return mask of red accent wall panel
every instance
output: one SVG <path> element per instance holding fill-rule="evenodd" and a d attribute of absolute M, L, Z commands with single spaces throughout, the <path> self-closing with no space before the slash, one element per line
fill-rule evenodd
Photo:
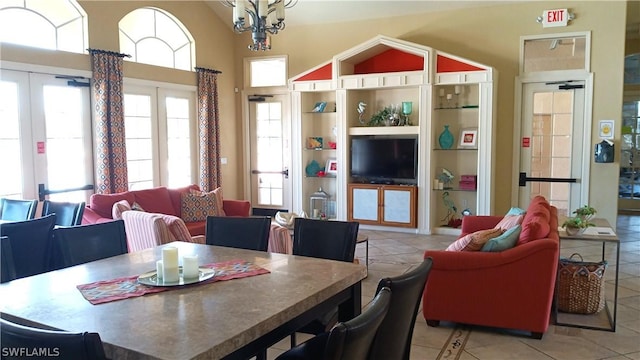
<path fill-rule="evenodd" d="M 332 63 L 328 63 L 328 64 L 317 69 L 294 80 L 295 81 L 303 81 L 324 80 L 332 80 Z"/>
<path fill-rule="evenodd" d="M 395 72 L 410 71 L 423 70 L 424 64 L 423 57 L 408 53 L 395 49 L 390 49 L 359 63 L 354 66 L 354 74 L 361 74 L 380 73 Z"/>
<path fill-rule="evenodd" d="M 438 55 L 437 58 L 437 72 L 439 73 L 450 72 L 454 72 L 471 71 L 486 70 L 481 68 L 452 59 L 444 56 Z"/>

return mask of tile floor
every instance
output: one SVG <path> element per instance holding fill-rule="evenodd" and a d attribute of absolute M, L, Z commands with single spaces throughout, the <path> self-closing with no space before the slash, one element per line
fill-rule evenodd
<path fill-rule="evenodd" d="M 458 360 L 536 359 L 579 360 L 601 359 L 614 360 L 640 359 L 640 216 L 620 215 L 617 222 L 617 233 L 620 240 L 620 260 L 617 323 L 616 332 L 581 329 L 572 327 L 551 325 L 541 341 L 487 329 L 472 328 L 470 336 Z M 363 306 L 373 298 L 379 278 L 393 276 L 406 272 L 422 260 L 424 251 L 428 249 L 443 249 L 455 239 L 451 236 L 437 235 L 432 236 L 365 230 L 360 230 L 369 236 L 369 274 L 362 284 Z M 410 359 L 437 359 L 453 330 L 453 324 L 443 324 L 437 328 L 428 327 L 420 310 L 415 325 Z M 602 249 L 599 244 L 570 241 L 562 244 L 561 255 L 567 256 L 579 251 L 584 257 L 593 256 L 595 262 Z M 607 297 L 612 298 L 615 274 L 612 270 L 615 260 L 613 248 L 607 247 L 607 257 L 610 265 L 606 274 L 607 284 Z M 268 358 L 272 359 L 290 347 L 288 337 L 268 350 Z M 356 255 L 364 264 L 365 244 L 358 244 Z M 299 333 L 297 341 L 303 341 L 309 336 Z"/>

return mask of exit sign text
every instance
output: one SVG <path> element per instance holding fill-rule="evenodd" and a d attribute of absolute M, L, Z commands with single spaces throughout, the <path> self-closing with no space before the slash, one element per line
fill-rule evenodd
<path fill-rule="evenodd" d="M 542 16 L 542 21 L 543 27 L 556 27 L 567 26 L 569 14 L 567 9 L 554 9 L 552 10 L 545 10 Z"/>

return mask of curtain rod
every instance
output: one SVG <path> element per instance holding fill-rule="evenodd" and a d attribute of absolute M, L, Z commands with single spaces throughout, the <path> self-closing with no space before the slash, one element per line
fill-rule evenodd
<path fill-rule="evenodd" d="M 217 74 L 221 74 L 222 72 L 218 70 L 213 69 L 209 69 L 200 67 L 196 67 L 195 70 L 205 72 L 209 72 Z"/>
<path fill-rule="evenodd" d="M 126 57 L 130 58 L 132 56 L 130 55 L 112 51 L 97 49 L 88 48 L 87 50 L 92 54 L 105 54 L 114 55 L 120 57 Z"/>

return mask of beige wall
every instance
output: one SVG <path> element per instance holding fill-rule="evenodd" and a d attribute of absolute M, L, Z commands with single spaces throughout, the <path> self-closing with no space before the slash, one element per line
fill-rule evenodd
<path fill-rule="evenodd" d="M 228 158 L 229 164 L 223 166 L 223 183 L 226 197 L 235 198 L 242 197 L 242 133 L 240 113 L 240 97 L 234 93 L 234 87 L 242 88 L 242 61 L 244 57 L 287 54 L 289 58 L 289 75 L 293 76 L 330 59 L 335 54 L 350 48 L 379 34 L 390 36 L 426 45 L 492 66 L 498 70 L 497 149 L 496 189 L 510 189 L 512 185 L 514 102 L 514 84 L 518 69 L 520 36 L 567 32 L 592 31 L 592 70 L 594 74 L 593 133 L 592 143 L 585 147 L 590 153 L 597 140 L 597 120 L 613 118 L 616 122 L 616 141 L 619 145 L 621 112 L 626 1 L 574 1 L 526 2 L 471 9 L 432 13 L 379 20 L 309 26 L 292 26 L 272 38 L 273 50 L 267 53 L 256 53 L 245 50 L 249 39 L 247 34 L 235 36 L 225 20 L 220 20 L 204 3 L 197 1 L 79 1 L 89 16 L 90 47 L 118 51 L 117 22 L 128 12 L 140 6 L 156 6 L 170 12 L 183 22 L 196 40 L 197 65 L 220 70 L 224 73 L 219 76 L 219 92 L 221 113 L 222 155 Z M 591 163 L 590 203 L 611 221 L 615 220 L 617 197 L 618 164 L 597 164 Z M 27 49 L 4 44 L 0 46 L 2 60 L 24 62 L 89 70 L 90 64 L 86 55 L 52 53 L 47 51 Z M 124 76 L 196 85 L 193 73 L 137 64 L 126 63 Z M 543 10 L 567 7 L 577 15 L 567 28 L 544 29 L 535 20 Z M 496 194 L 496 212 L 505 212 L 512 203 L 511 192 L 498 190 Z"/>
<path fill-rule="evenodd" d="M 425 45 L 495 67 L 499 75 L 497 100 L 498 106 L 497 111 L 496 206 L 497 213 L 505 213 L 512 203 L 511 190 L 513 182 L 511 178 L 514 149 L 513 133 L 514 127 L 514 84 L 518 72 L 520 36 L 585 31 L 592 31 L 592 56 L 591 61 L 594 80 L 592 143 L 584 148 L 592 153 L 594 144 L 598 142 L 597 121 L 601 119 L 614 119 L 617 123 L 615 140 L 619 144 L 620 132 L 626 5 L 625 1 L 563 1 L 540 2 L 536 1 L 401 17 L 380 20 L 333 24 L 318 26 L 291 27 L 272 38 L 273 48 L 269 55 L 288 54 L 290 75 L 295 75 L 328 60 L 333 56 L 375 36 L 381 34 Z M 599 210 L 599 214 L 615 223 L 617 202 L 618 163 L 608 164 L 596 164 L 591 162 L 590 204 Z M 535 20 L 545 9 L 566 8 L 577 15 L 568 27 L 543 29 Z M 248 38 L 237 42 L 237 50 L 243 56 L 257 56 L 245 49 Z"/>

